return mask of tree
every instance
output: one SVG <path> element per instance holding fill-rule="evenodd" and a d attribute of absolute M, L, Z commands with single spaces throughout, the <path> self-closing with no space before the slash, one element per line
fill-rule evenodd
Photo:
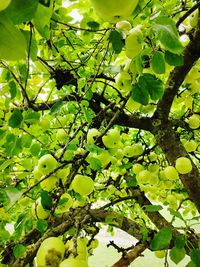
<path fill-rule="evenodd" d="M 169 258 L 177 264 L 187 255 L 191 256 L 187 267 L 199 266 L 200 249 L 198 233 L 193 226 L 195 221 L 199 225 L 200 200 L 199 145 L 200 112 L 198 99 L 200 90 L 200 22 L 199 15 L 200 1 L 187 0 L 151 1 L 144 0 L 140 1 L 129 17 L 121 19 L 117 17 L 111 22 L 100 19 L 90 1 L 32 0 L 12 0 L 10 4 L 6 1 L 1 8 L 0 17 L 0 65 L 1 69 L 0 128 L 0 203 L 0 224 L 1 266 L 10 266 L 14 267 L 33 266 L 35 257 L 41 244 L 50 237 L 59 237 L 65 244 L 65 254 L 50 254 L 51 260 L 45 265 L 57 267 L 63 259 L 80 257 L 81 253 L 91 254 L 101 223 L 105 224 L 112 233 L 117 227 L 138 239 L 138 243 L 130 248 L 120 248 L 114 243 L 109 244 L 116 248 L 122 258 L 112 266 L 127 266 L 145 250 L 150 248 L 158 256 Z M 173 217 L 169 222 L 160 212 L 166 208 Z M 183 221 L 181 229 L 174 225 L 177 220 Z M 13 233 L 8 231 L 8 224 L 13 226 Z M 84 241 L 85 250 L 78 244 Z M 83 262 L 87 266 L 87 256 Z"/>

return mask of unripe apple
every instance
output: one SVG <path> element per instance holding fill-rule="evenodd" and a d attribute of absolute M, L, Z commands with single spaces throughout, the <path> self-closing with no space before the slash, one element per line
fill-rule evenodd
<path fill-rule="evenodd" d="M 119 146 L 120 140 L 120 130 L 119 132 L 118 128 L 112 128 L 114 129 L 110 129 L 105 136 L 102 137 L 103 144 L 108 148 L 115 148 L 118 144 Z"/>
<path fill-rule="evenodd" d="M 0 3 L 0 11 L 1 11 L 7 8 L 11 1 L 12 0 L 1 0 Z"/>
<path fill-rule="evenodd" d="M 140 26 L 137 26 L 130 30 L 128 35 L 125 40 L 125 46 L 126 50 L 125 51 L 128 58 L 134 58 L 142 51 L 143 45 L 143 34 Z"/>
<path fill-rule="evenodd" d="M 179 178 L 179 176 L 177 170 L 172 166 L 167 166 L 164 170 L 165 177 L 170 180 L 175 180 Z"/>
<path fill-rule="evenodd" d="M 187 152 L 191 152 L 195 151 L 198 145 L 194 140 L 189 140 L 191 141 L 186 141 L 184 144 L 184 146 Z"/>
<path fill-rule="evenodd" d="M 140 172 L 144 170 L 144 168 L 141 164 L 137 163 L 135 164 L 134 164 L 132 168 L 132 172 L 135 174 L 139 174 Z"/>
<path fill-rule="evenodd" d="M 120 21 L 116 23 L 116 28 L 123 31 L 127 31 L 131 30 L 132 26 L 129 21 L 123 20 L 124 21 Z"/>
<path fill-rule="evenodd" d="M 47 154 L 43 156 L 39 159 L 38 164 L 37 166 L 39 171 L 40 171 L 45 175 L 52 171 L 56 168 L 57 164 L 57 160 L 50 154 Z"/>
<path fill-rule="evenodd" d="M 196 129 L 200 127 L 200 119 L 198 115 L 197 114 L 193 114 L 188 120 L 189 127 L 192 129 Z"/>
<path fill-rule="evenodd" d="M 98 16 L 104 20 L 110 22 L 115 22 L 128 18 L 136 7 L 138 3 L 138 0 L 117 0 L 119 1 L 113 0 L 91 0 L 92 5 L 94 8 Z"/>
<path fill-rule="evenodd" d="M 56 140 L 60 142 L 61 143 L 66 143 L 68 140 L 68 135 L 66 131 L 67 130 L 62 129 L 58 129 L 56 135 Z"/>
<path fill-rule="evenodd" d="M 157 258 L 164 258 L 166 254 L 166 251 L 164 250 L 157 250 L 159 251 L 155 251 L 154 254 Z"/>
<path fill-rule="evenodd" d="M 131 77 L 129 73 L 125 72 L 127 75 L 122 74 L 122 72 L 121 72 L 115 77 L 116 87 L 118 88 L 122 95 L 123 96 L 127 95 L 130 92 L 131 88 Z"/>
<path fill-rule="evenodd" d="M 49 177 L 41 182 L 40 183 L 41 188 L 49 192 L 54 189 L 58 180 L 58 178 L 52 175 L 52 176 Z"/>
<path fill-rule="evenodd" d="M 144 150 L 143 151 L 143 147 L 141 143 L 136 143 L 134 144 L 129 146 L 125 146 L 124 151 L 125 156 L 129 157 L 138 156 L 142 154 Z"/>
<path fill-rule="evenodd" d="M 94 182 L 90 177 L 83 175 L 81 175 L 77 174 L 74 178 L 71 184 L 71 187 L 73 190 L 81 195 L 89 195 L 94 189 Z"/>
<path fill-rule="evenodd" d="M 139 183 L 149 183 L 150 178 L 151 176 L 151 172 L 147 170 L 143 170 L 137 174 L 136 178 Z"/>
<path fill-rule="evenodd" d="M 58 205 L 55 210 L 56 215 L 57 214 L 61 214 L 68 211 L 73 205 L 73 200 L 71 196 L 72 195 L 67 194 L 69 193 L 66 193 L 62 194 L 62 195 L 59 200 Z"/>
<path fill-rule="evenodd" d="M 62 260 L 63 259 L 65 250 L 65 246 L 61 239 L 57 237 L 49 237 L 42 242 L 37 252 L 36 258 L 36 262 L 38 267 L 54 266 L 58 266 L 59 264 Z"/>
<path fill-rule="evenodd" d="M 34 204 L 33 202 L 32 208 L 32 212 L 33 216 L 39 219 L 47 219 L 49 217 L 50 213 L 50 211 L 49 210 L 45 210 L 42 205 L 41 202 L 41 198 L 38 198 Z"/>
<path fill-rule="evenodd" d="M 192 167 L 191 160 L 189 158 L 183 157 L 179 157 L 176 161 L 175 166 L 177 170 L 180 174 L 185 174 L 189 173 L 192 169 Z"/>
<path fill-rule="evenodd" d="M 44 131 L 45 129 L 45 131 L 49 129 L 50 127 L 50 121 L 46 118 L 42 118 L 44 119 L 40 120 L 39 124 Z"/>

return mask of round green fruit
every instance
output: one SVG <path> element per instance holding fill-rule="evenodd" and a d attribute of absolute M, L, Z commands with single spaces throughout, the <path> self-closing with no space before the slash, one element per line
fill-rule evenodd
<path fill-rule="evenodd" d="M 71 184 L 71 187 L 73 190 L 81 195 L 89 195 L 94 189 L 94 182 L 90 177 L 83 175 L 79 175 L 79 174 L 75 176 Z"/>
<path fill-rule="evenodd" d="M 131 30 L 132 26 L 129 21 L 123 20 L 124 21 L 120 21 L 116 23 L 116 28 L 119 30 L 123 31 L 127 31 Z"/>
<path fill-rule="evenodd" d="M 193 114 L 188 120 L 189 127 L 192 129 L 196 129 L 200 127 L 200 119 L 198 115 L 197 114 Z"/>
<path fill-rule="evenodd" d="M 189 140 L 191 141 L 186 141 L 184 144 L 184 146 L 187 152 L 192 152 L 196 150 L 198 146 L 198 144 L 193 140 Z"/>
<path fill-rule="evenodd" d="M 44 118 L 41 120 L 40 120 L 39 124 L 42 129 L 46 131 L 47 130 L 50 128 L 50 121 L 48 119 Z"/>
<path fill-rule="evenodd" d="M 125 46 L 126 50 L 125 50 L 127 57 L 131 59 L 136 57 L 142 50 L 143 46 L 143 34 L 141 30 L 140 26 L 138 26 L 130 30 L 128 35 L 126 39 L 125 40 Z"/>
<path fill-rule="evenodd" d="M 7 8 L 11 1 L 12 0 L 1 0 L 0 3 L 0 11 L 1 11 Z"/>
<path fill-rule="evenodd" d="M 39 198 L 39 200 L 38 198 L 34 204 L 33 202 L 32 208 L 32 212 L 33 216 L 39 219 L 47 219 L 49 217 L 50 213 L 50 211 L 49 210 L 45 210 L 42 205 L 41 202 L 41 198 Z"/>
<path fill-rule="evenodd" d="M 38 267 L 42 266 L 58 266 L 58 265 L 62 260 L 64 256 L 65 250 L 65 246 L 61 239 L 57 237 L 49 237 L 42 242 L 37 252 L 36 258 L 36 262 Z"/>
<path fill-rule="evenodd" d="M 110 22 L 115 22 L 128 18 L 136 7 L 138 3 L 138 0 L 117 0 L 119 1 L 113 0 L 91 0 L 92 5 L 94 8 L 98 16 L 104 20 Z"/>
<path fill-rule="evenodd" d="M 49 173 L 54 170 L 57 166 L 57 161 L 51 154 L 47 154 L 43 156 L 39 159 L 37 167 L 39 171 L 41 171 L 42 174 L 45 175 Z"/>
<path fill-rule="evenodd" d="M 67 259 L 66 259 L 62 262 L 60 263 L 59 267 L 88 267 L 88 263 L 86 261 L 74 258 L 69 258 Z"/>
<path fill-rule="evenodd" d="M 56 135 L 56 140 L 60 142 L 61 143 L 66 143 L 68 140 L 68 135 L 66 131 L 67 130 L 62 129 L 58 129 Z"/>
<path fill-rule="evenodd" d="M 166 251 L 164 250 L 157 250 L 159 251 L 155 251 L 154 254 L 157 258 L 164 258 L 166 254 Z"/>
<path fill-rule="evenodd" d="M 62 195 L 59 200 L 58 205 L 55 210 L 56 215 L 57 214 L 61 214 L 68 211 L 73 205 L 73 200 L 71 196 L 67 193 L 66 193 L 62 194 Z"/>
<path fill-rule="evenodd" d="M 103 145 L 104 143 L 105 147 L 110 148 L 115 148 L 118 144 L 119 146 L 120 140 L 120 131 L 116 128 L 112 129 L 110 129 L 105 136 L 102 137 Z"/>
<path fill-rule="evenodd" d="M 177 170 L 180 174 L 185 174 L 189 173 L 192 169 L 192 164 L 190 159 L 185 157 L 179 157 L 176 161 L 175 166 Z"/>
<path fill-rule="evenodd" d="M 40 183 L 41 188 L 44 190 L 48 191 L 48 192 L 52 191 L 55 187 L 58 180 L 58 178 L 54 176 L 51 176 L 41 182 Z"/>
<path fill-rule="evenodd" d="M 165 177 L 170 180 L 175 180 L 179 178 L 179 176 L 177 170 L 172 166 L 167 166 L 164 170 Z"/>
<path fill-rule="evenodd" d="M 143 147 L 142 144 L 138 143 L 134 144 L 129 146 L 127 146 L 124 148 L 124 152 L 125 156 L 130 157 L 138 156 L 142 154 L 144 150 L 143 151 Z"/>

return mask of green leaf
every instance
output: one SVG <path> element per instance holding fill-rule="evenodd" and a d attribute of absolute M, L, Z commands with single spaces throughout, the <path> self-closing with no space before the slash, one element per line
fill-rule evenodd
<path fill-rule="evenodd" d="M 140 75 L 139 82 L 139 86 L 143 88 L 146 92 L 147 90 L 152 100 L 157 100 L 161 98 L 163 94 L 164 91 L 163 82 L 154 75 L 146 73 L 141 76 Z"/>
<path fill-rule="evenodd" d="M 181 214 L 181 213 L 170 208 L 167 209 L 170 211 L 170 214 L 178 218 L 179 218 L 179 219 L 184 221 L 184 219 Z"/>
<path fill-rule="evenodd" d="M 115 30 L 111 31 L 111 32 L 108 39 L 112 44 L 113 50 L 114 50 L 116 54 L 120 53 L 124 45 L 123 38 L 122 36 L 118 31 Z"/>
<path fill-rule="evenodd" d="M 18 259 L 23 256 L 26 250 L 26 247 L 21 244 L 16 244 L 18 245 L 15 245 L 13 250 L 14 256 Z"/>
<path fill-rule="evenodd" d="M 50 110 L 50 114 L 52 115 L 55 114 L 63 107 L 64 103 L 63 101 L 59 101 L 54 104 L 53 105 Z"/>
<path fill-rule="evenodd" d="M 45 232 L 48 228 L 48 224 L 46 220 L 40 219 L 37 221 L 37 228 L 41 233 L 45 233 Z"/>
<path fill-rule="evenodd" d="M 17 89 L 16 85 L 14 81 L 10 81 L 9 83 L 9 87 L 10 95 L 11 99 L 14 99 L 16 97 L 17 93 Z"/>
<path fill-rule="evenodd" d="M 163 228 L 156 234 L 155 235 L 152 241 L 151 240 L 150 249 L 154 251 L 159 250 L 166 249 L 170 243 L 172 238 L 172 229 L 169 227 L 165 227 Z"/>
<path fill-rule="evenodd" d="M 198 267 L 200 262 L 200 249 L 193 249 L 190 254 L 190 256 L 192 260 L 192 263 L 193 261 L 196 265 Z"/>
<path fill-rule="evenodd" d="M 142 87 L 141 88 L 139 84 L 134 84 L 132 87 L 131 95 L 134 101 L 135 101 L 142 104 L 143 105 L 147 105 L 149 101 L 149 94 L 147 90 L 145 89 L 147 88 Z"/>
<path fill-rule="evenodd" d="M 164 48 L 169 51 L 176 54 L 181 54 L 183 51 L 183 46 L 180 41 L 179 38 L 175 23 L 171 18 L 167 17 L 158 17 L 160 18 L 156 19 L 155 24 L 153 24 L 153 29 L 159 40 Z"/>
<path fill-rule="evenodd" d="M 171 66 L 182 66 L 184 64 L 183 60 L 183 56 L 181 55 L 174 54 L 168 51 L 166 51 L 165 54 L 165 61 Z"/>
<path fill-rule="evenodd" d="M 91 169 L 96 170 L 100 170 L 102 167 L 101 161 L 100 160 L 93 157 L 91 157 L 90 160 L 90 165 Z"/>
<path fill-rule="evenodd" d="M 41 196 L 41 203 L 44 209 L 50 210 L 53 206 L 53 202 L 51 197 L 49 193 L 47 191 L 43 190 L 42 189 Z"/>
<path fill-rule="evenodd" d="M 13 163 L 13 159 L 7 159 L 9 160 L 5 160 L 0 166 L 0 170 L 4 170 L 5 169 L 10 165 Z"/>
<path fill-rule="evenodd" d="M 197 267 L 197 265 L 193 262 L 192 261 L 188 262 L 189 263 L 185 266 L 188 267 Z"/>
<path fill-rule="evenodd" d="M 184 259 L 184 258 L 186 254 L 185 250 L 186 249 L 182 248 L 173 247 L 170 251 L 169 256 L 170 254 L 170 259 L 176 264 L 177 264 Z"/>
<path fill-rule="evenodd" d="M 87 24 L 91 29 L 95 30 L 99 29 L 100 24 L 95 21 L 91 21 L 87 22 Z"/>
<path fill-rule="evenodd" d="M 28 109 L 28 110 L 24 112 L 24 116 L 22 117 L 24 117 L 24 121 L 29 124 L 33 124 L 38 123 L 40 118 L 40 114 L 38 112 L 31 110 L 33 109 Z"/>
<path fill-rule="evenodd" d="M 184 247 L 185 245 L 186 239 L 184 235 L 178 235 L 177 237 L 176 235 L 175 243 L 175 247 L 179 248 L 180 249 Z"/>
<path fill-rule="evenodd" d="M 145 205 L 144 207 L 145 211 L 150 212 L 155 212 L 159 211 L 163 209 L 161 205 Z"/>
<path fill-rule="evenodd" d="M 20 127 L 23 120 L 23 117 L 21 111 L 18 109 L 14 109 L 13 112 L 8 121 L 8 125 L 13 128 L 18 128 Z"/>
<path fill-rule="evenodd" d="M 48 38 L 49 38 L 49 31 L 50 21 L 53 11 L 53 0 L 52 2 L 51 0 L 49 5 L 44 5 L 39 3 L 37 7 L 36 13 L 35 14 L 34 19 L 33 21 L 34 25 L 38 31 L 43 37 Z"/>
<path fill-rule="evenodd" d="M 5 11 L 13 22 L 14 24 L 18 24 L 26 22 L 31 20 L 34 16 L 36 12 L 38 3 L 38 0 L 12 0 L 6 11 Z"/>
<path fill-rule="evenodd" d="M 22 31 L 23 34 L 26 40 L 27 46 L 27 50 L 28 52 L 30 48 L 30 58 L 34 61 L 38 60 L 37 59 L 37 54 L 38 50 L 37 43 L 34 32 L 31 33 L 30 31 Z"/>
<path fill-rule="evenodd" d="M 21 60 L 26 58 L 26 42 L 24 37 L 20 30 L 14 25 L 10 19 L 10 15 L 6 16 L 5 12 L 0 12 L 0 34 L 1 38 L 0 47 L 0 59 L 8 60 L 13 61 Z"/>
<path fill-rule="evenodd" d="M 9 204 L 10 200 L 6 192 L 4 191 L 6 190 L 0 189 L 0 203 L 5 206 Z"/>
<path fill-rule="evenodd" d="M 156 51 L 153 56 L 151 60 L 151 66 L 154 72 L 158 74 L 162 74 L 165 73 L 165 61 L 164 54 L 162 52 L 158 51 Z"/>
<path fill-rule="evenodd" d="M 127 186 L 128 188 L 132 188 L 133 186 L 133 188 L 137 186 L 138 183 L 137 182 L 136 175 L 132 175 L 129 180 L 128 179 Z"/>
<path fill-rule="evenodd" d="M 9 240 L 10 236 L 10 233 L 6 230 L 5 229 L 3 224 L 1 224 L 0 227 L 0 242 L 4 242 L 8 240 Z"/>

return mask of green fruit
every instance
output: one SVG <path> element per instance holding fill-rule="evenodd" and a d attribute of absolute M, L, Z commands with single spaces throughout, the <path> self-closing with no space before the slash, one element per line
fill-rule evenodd
<path fill-rule="evenodd" d="M 36 262 L 38 267 L 54 266 L 58 266 L 58 265 L 62 260 L 63 259 L 65 250 L 65 246 L 61 239 L 57 237 L 49 237 L 42 242 L 37 252 L 36 258 Z"/>
<path fill-rule="evenodd" d="M 0 11 L 1 11 L 7 8 L 11 1 L 12 0 L 1 0 L 0 5 Z"/>
<path fill-rule="evenodd" d="M 192 167 L 191 160 L 188 158 L 185 157 L 181 157 L 177 159 L 175 165 L 175 166 L 177 170 L 180 174 L 185 174 L 189 173 L 192 169 Z"/>
<path fill-rule="evenodd" d="M 115 78 L 116 86 L 124 97 L 126 95 L 130 92 L 131 88 L 131 78 L 130 74 L 124 71 L 123 72 L 121 71 Z"/>
<path fill-rule="evenodd" d="M 172 166 L 167 166 L 164 170 L 165 177 L 170 180 L 175 180 L 179 178 L 179 176 L 177 170 Z"/>
<path fill-rule="evenodd" d="M 54 176 L 51 176 L 49 177 L 41 182 L 40 181 L 40 185 L 42 189 L 47 191 L 49 192 L 53 190 L 56 186 L 56 184 L 58 180 L 58 178 Z"/>
<path fill-rule="evenodd" d="M 110 148 L 115 148 L 118 144 L 119 146 L 120 140 L 120 131 L 116 128 L 112 129 L 110 129 L 105 136 L 102 137 L 103 145 L 104 143 L 105 147 Z"/>
<path fill-rule="evenodd" d="M 140 28 L 140 26 L 134 27 L 136 28 L 131 29 L 125 41 L 125 46 L 126 50 L 125 50 L 127 57 L 131 59 L 136 57 L 141 51 L 143 47 L 143 34 Z"/>
<path fill-rule="evenodd" d="M 141 164 L 137 163 L 135 164 L 134 164 L 132 168 L 132 172 L 135 174 L 139 174 L 140 172 L 144 170 L 144 168 Z"/>
<path fill-rule="evenodd" d="M 39 126 L 40 125 L 42 129 L 46 131 L 47 130 L 50 128 L 50 121 L 48 119 L 44 118 L 39 122 Z"/>
<path fill-rule="evenodd" d="M 73 204 L 73 200 L 71 196 L 67 193 L 65 193 L 60 197 L 58 205 L 55 210 L 56 215 L 57 214 L 61 214 L 68 211 L 72 206 Z"/>
<path fill-rule="evenodd" d="M 71 187 L 73 190 L 81 195 L 89 195 L 94 189 L 94 182 L 91 178 L 87 176 L 81 175 L 79 175 L 79 174 L 75 176 L 71 184 Z"/>
<path fill-rule="evenodd" d="M 13 24 L 8 17 L 3 14 L 0 14 L 0 35 L 1 39 L 0 46 L 0 59 L 14 61 L 20 60 L 26 58 L 26 41 L 21 31 L 15 26 Z"/>
<path fill-rule="evenodd" d="M 120 21 L 116 23 L 116 27 L 118 30 L 125 31 L 131 30 L 132 26 L 133 25 L 129 24 L 131 23 L 125 20 L 121 21 Z"/>
<path fill-rule="evenodd" d="M 164 250 L 157 250 L 159 251 L 155 251 L 154 254 L 157 258 L 164 258 L 166 254 L 166 251 Z"/>
<path fill-rule="evenodd" d="M 198 115 L 197 114 L 193 114 L 188 120 L 189 127 L 192 129 L 196 129 L 200 127 L 200 119 Z"/>
<path fill-rule="evenodd" d="M 192 152 L 196 150 L 198 146 L 198 144 L 193 140 L 189 140 L 191 141 L 186 141 L 184 144 L 184 146 L 187 152 Z"/>
<path fill-rule="evenodd" d="M 129 157 L 138 156 L 142 154 L 143 153 L 143 149 L 142 144 L 138 143 L 134 144 L 129 146 L 127 146 L 124 148 L 124 152 L 125 156 Z"/>
<path fill-rule="evenodd" d="M 138 0 L 117 0 L 119 1 L 113 0 L 91 0 L 92 5 L 97 13 L 98 16 L 104 20 L 109 22 L 113 22 L 120 21 L 120 20 L 128 18 L 136 7 L 138 3 Z"/>
<path fill-rule="evenodd" d="M 43 156 L 39 159 L 37 167 L 39 171 L 40 171 L 45 175 L 49 173 L 55 169 L 57 165 L 57 161 L 51 154 L 47 154 Z"/>
<path fill-rule="evenodd" d="M 66 131 L 67 130 L 62 129 L 58 129 L 56 135 L 56 140 L 60 142 L 61 143 L 66 143 L 68 140 L 68 135 Z"/>
<path fill-rule="evenodd" d="M 60 263 L 59 267 L 89 267 L 87 262 L 83 260 L 71 258 L 69 258 Z"/>
<path fill-rule="evenodd" d="M 49 217 L 50 213 L 50 211 L 49 210 L 45 210 L 42 205 L 41 202 L 41 198 L 39 198 L 39 200 L 38 198 L 34 204 L 33 202 L 32 208 L 32 212 L 33 216 L 39 219 L 47 219 Z"/>

